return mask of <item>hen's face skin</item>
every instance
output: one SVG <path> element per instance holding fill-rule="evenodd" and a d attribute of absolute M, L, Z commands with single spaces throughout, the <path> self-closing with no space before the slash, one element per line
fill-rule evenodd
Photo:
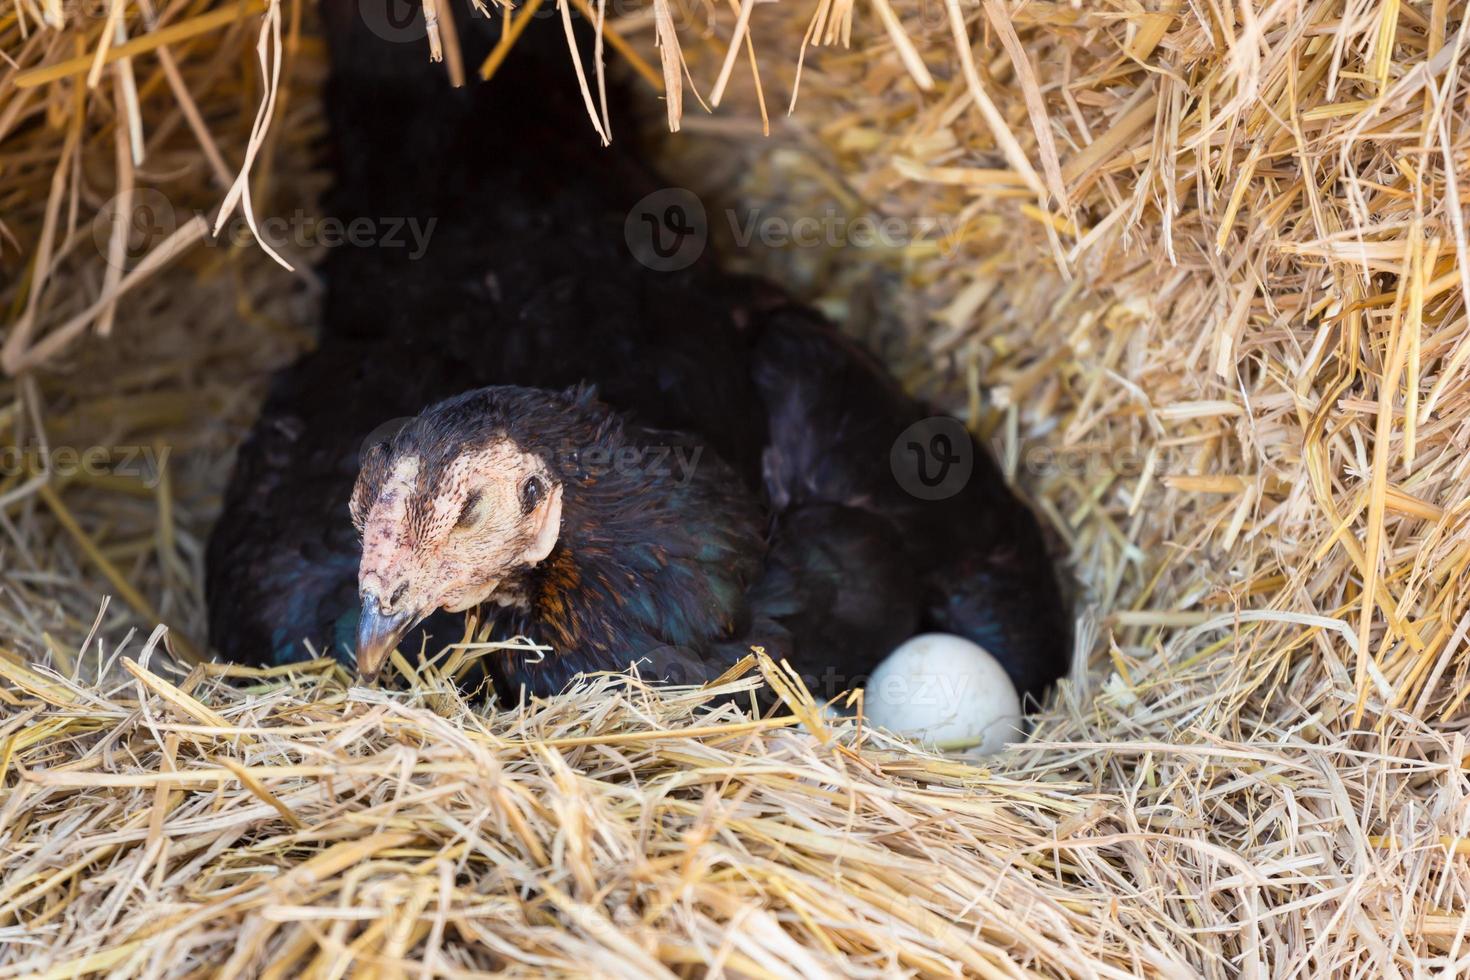
<path fill-rule="evenodd" d="M 362 605 L 357 645 L 358 672 L 365 680 L 373 679 L 403 634 L 435 610 L 462 611 L 491 599 L 509 574 L 538 564 L 552 552 L 560 535 L 562 486 L 540 457 L 526 452 L 506 437 L 497 437 L 485 445 L 461 450 L 430 480 L 424 459 L 411 451 L 394 452 L 379 445 L 366 456 L 351 500 L 352 517 L 363 539 L 358 588 Z"/>

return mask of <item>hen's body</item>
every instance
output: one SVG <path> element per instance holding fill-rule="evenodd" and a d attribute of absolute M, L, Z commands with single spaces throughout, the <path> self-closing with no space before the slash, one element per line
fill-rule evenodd
<path fill-rule="evenodd" d="M 947 500 L 924 501 L 905 493 L 889 468 L 889 449 L 902 430 L 928 413 L 902 393 L 880 367 L 812 313 L 759 283 L 722 275 L 707 258 L 678 273 L 649 270 L 629 254 L 622 226 L 632 204 L 661 185 L 622 139 L 603 149 L 591 131 L 555 24 L 533 24 L 492 83 L 453 91 L 418 44 L 378 43 L 355 17 L 356 6 L 332 1 L 325 11 L 335 70 L 327 92 L 338 181 L 328 210 L 341 219 L 434 221 L 426 253 L 415 261 L 407 248 L 341 246 L 322 265 L 327 291 L 319 348 L 276 377 L 255 429 L 244 444 L 209 551 L 210 638 L 222 655 L 249 663 L 305 656 L 305 639 L 338 653 L 350 652 L 359 547 L 346 511 L 363 439 L 384 421 L 488 384 L 558 390 L 589 382 L 616 419 L 619 440 L 645 464 L 667 449 L 662 505 L 639 507 L 640 484 L 628 483 L 622 513 L 569 531 L 528 589 L 550 589 L 542 600 L 502 608 L 497 629 L 546 641 L 558 652 L 537 665 L 505 657 L 495 670 L 502 689 L 552 693 L 582 669 L 618 669 L 644 657 L 657 675 L 692 681 L 716 675 L 755 642 L 774 648 L 829 690 L 859 681 L 892 646 L 923 627 L 968 635 L 1000 658 L 1023 693 L 1037 694 L 1066 669 L 1067 625 L 1039 530 L 980 447 L 969 483 Z M 483 55 L 485 23 L 456 8 L 469 65 Z M 670 482 L 697 451 L 694 473 L 682 488 Z"/>

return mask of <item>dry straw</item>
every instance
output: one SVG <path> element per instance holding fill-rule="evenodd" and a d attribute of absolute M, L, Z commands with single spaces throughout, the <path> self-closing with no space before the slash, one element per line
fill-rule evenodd
<path fill-rule="evenodd" d="M 1470 203 L 1470 20 L 1449 0 L 1086 3 L 944 0 L 707 5 L 669 1 L 607 10 L 606 58 L 665 88 L 671 168 L 745 216 L 898 220 L 891 242 L 734 250 L 729 261 L 765 268 L 879 345 L 912 388 L 957 410 L 989 439 L 1050 526 L 1079 584 L 1079 676 L 1039 718 L 1034 739 L 982 770 L 919 753 L 853 724 L 829 729 L 793 689 L 770 721 L 604 677 L 549 703 L 491 712 L 467 707 L 428 672 L 414 695 L 356 690 L 328 663 L 273 677 L 187 667 L 201 630 L 200 543 L 265 372 L 307 342 L 314 291 L 311 242 L 272 243 L 291 273 L 254 246 L 238 217 L 311 209 L 321 52 L 302 5 L 18 0 L 0 14 L 0 279 L 5 316 L 0 537 L 4 545 L 0 669 L 0 975 L 229 971 L 272 975 L 510 971 L 804 973 L 1458 976 L 1468 961 L 1466 748 L 1470 363 L 1465 203 Z M 167 205 L 145 251 L 106 217 L 143 199 Z M 445 70 L 468 73 L 438 3 Z M 224 239 L 201 244 L 223 200 L 235 206 Z M 168 622 L 174 656 L 139 639 Z M 107 450 L 89 465 L 61 455 L 83 447 Z"/>

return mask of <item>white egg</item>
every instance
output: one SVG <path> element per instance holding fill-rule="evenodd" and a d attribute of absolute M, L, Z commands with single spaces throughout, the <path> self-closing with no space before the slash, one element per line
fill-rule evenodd
<path fill-rule="evenodd" d="M 939 633 L 917 635 L 899 646 L 877 666 L 865 687 L 864 708 L 869 723 L 942 750 L 990 754 L 1000 751 L 1006 743 L 1023 739 L 1021 706 L 1016 690 L 1001 664 L 981 646 L 960 636 Z"/>

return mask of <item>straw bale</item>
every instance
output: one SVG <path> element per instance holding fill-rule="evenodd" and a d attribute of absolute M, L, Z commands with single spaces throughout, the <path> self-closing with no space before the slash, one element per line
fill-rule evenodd
<path fill-rule="evenodd" d="M 982 768 L 929 755 L 851 722 L 829 726 L 793 690 L 772 720 L 697 708 L 704 695 L 597 677 L 562 698 L 518 708 L 466 705 L 425 667 L 411 693 L 356 689 L 330 664 L 254 678 L 189 667 L 202 634 L 201 543 L 267 372 L 309 344 L 315 247 L 281 242 L 278 262 L 254 245 L 239 216 L 309 213 L 324 180 L 312 157 L 323 55 L 306 4 L 17 0 L 0 15 L 0 297 L 3 308 L 0 506 L 0 975 L 233 971 L 276 975 L 477 971 L 655 973 L 1085 975 L 1457 975 L 1467 968 L 1466 780 L 1470 299 L 1465 207 L 1470 179 L 1470 17 L 1449 0 L 1153 0 L 1080 4 L 1034 0 L 899 0 L 610 6 L 609 69 L 672 91 L 651 106 L 667 171 L 707 199 L 727 262 L 771 274 L 876 346 L 906 382 L 983 433 L 1050 528 L 1078 598 L 1077 669 L 1023 744 Z M 138 253 L 109 220 L 109 200 L 159 193 L 166 226 Z M 736 232 L 830 214 L 835 237 L 800 247 Z M 896 222 L 891 240 L 855 243 L 858 220 Z M 57 449 L 108 448 L 104 463 L 65 465 Z M 209 239 L 221 202 L 234 225 Z"/>

